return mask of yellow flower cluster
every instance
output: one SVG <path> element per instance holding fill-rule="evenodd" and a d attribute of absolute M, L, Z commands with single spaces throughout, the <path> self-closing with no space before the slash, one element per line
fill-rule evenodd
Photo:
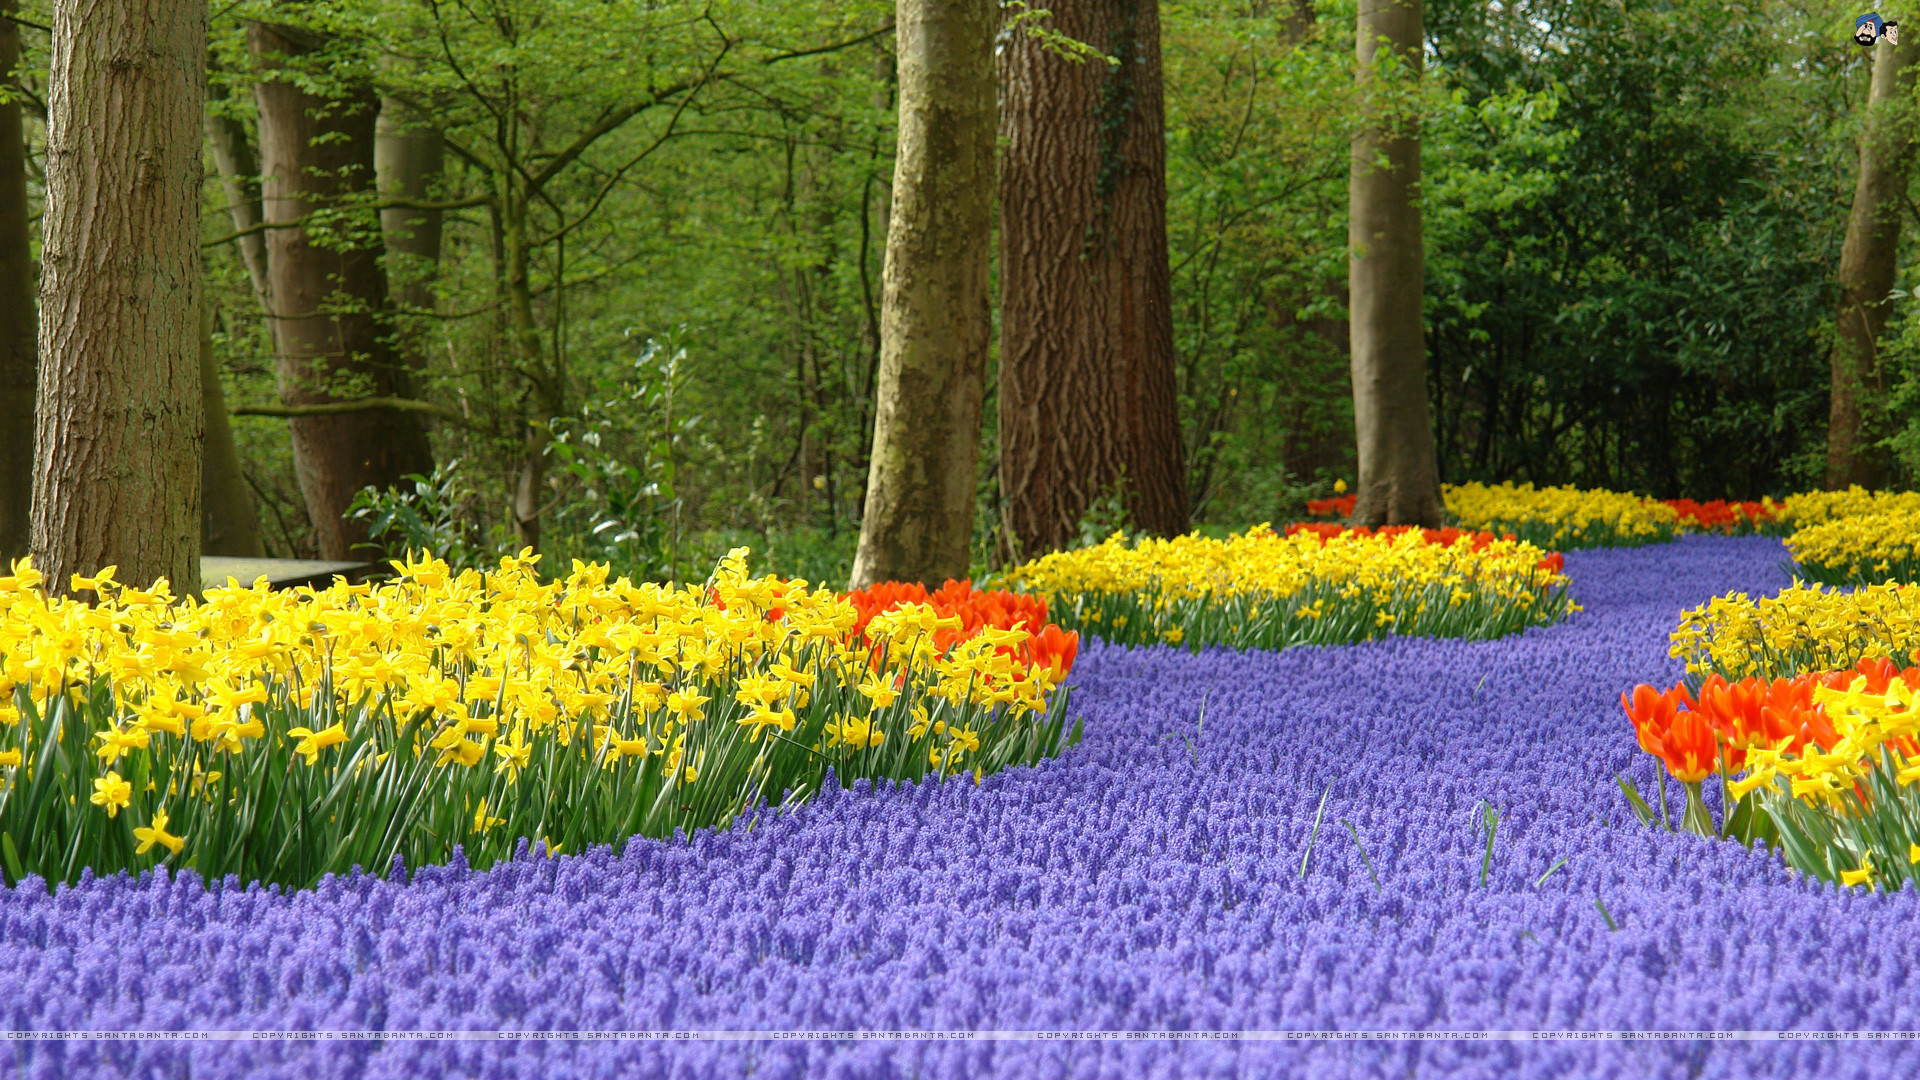
<path fill-rule="evenodd" d="M 1792 495 L 1777 504 L 1767 499 L 1766 504 L 1782 524 L 1796 528 L 1802 528 L 1844 518 L 1893 513 L 1920 513 L 1920 492 L 1876 492 L 1854 485 L 1843 491 L 1814 491 Z"/>
<path fill-rule="evenodd" d="M 1837 741 L 1826 748 L 1810 741 L 1795 754 L 1781 748 L 1754 748 L 1746 754 L 1746 775 L 1728 786 L 1735 799 L 1782 776 L 1788 780 L 1792 796 L 1837 813 L 1849 813 L 1857 785 L 1866 780 L 1885 752 L 1893 768 L 1895 782 L 1904 789 L 1920 778 L 1920 760 L 1913 757 L 1916 737 L 1920 737 L 1920 687 L 1909 686 L 1903 677 L 1892 678 L 1882 692 L 1868 692 L 1869 678 L 1857 675 L 1846 690 L 1823 685 L 1814 691 L 1814 700 L 1832 724 Z"/>
<path fill-rule="evenodd" d="M 1557 619 L 1572 609 L 1555 557 L 1525 542 L 1462 534 L 1431 541 L 1417 529 L 1384 536 L 1351 531 L 1329 536 L 1309 530 L 1282 537 L 1263 524 L 1221 541 L 1192 534 L 1172 539 L 1145 538 L 1132 545 L 1118 534 L 1090 548 L 1049 554 L 1011 571 L 1009 582 L 1046 597 L 1055 622 L 1121 642 L 1275 648 L 1297 643 L 1362 640 L 1388 633 L 1489 637 Z"/>
<path fill-rule="evenodd" d="M 1597 546 L 1630 546 L 1671 540 L 1677 528 L 1677 513 L 1672 507 L 1637 495 L 1563 487 L 1536 488 L 1531 484 L 1469 484 L 1443 486 L 1447 509 L 1463 528 L 1510 534 L 1552 550 Z"/>
<path fill-rule="evenodd" d="M 1827 584 L 1851 584 L 1914 580 L 1920 571 L 1920 501 L 1912 509 L 1890 509 L 1857 515 L 1835 517 L 1797 529 L 1785 542 L 1805 576 Z"/>
<path fill-rule="evenodd" d="M 1854 667 L 1862 659 L 1888 657 L 1901 666 L 1910 663 L 1920 645 L 1920 585 L 1882 584 L 1841 592 L 1818 586 L 1797 585 L 1756 601 L 1743 592 L 1715 598 L 1700 607 L 1686 611 L 1670 639 L 1670 655 L 1685 662 L 1689 674 L 1699 678 L 1716 672 L 1731 680 L 1754 676 L 1767 679 Z"/>
<path fill-rule="evenodd" d="M 988 629 L 943 649 L 961 623 L 919 603 L 876 614 L 857 635 L 855 606 L 832 591 L 747 573 L 745 548 L 733 551 L 703 587 L 635 584 L 578 561 L 565 579 L 542 583 L 527 551 L 492 570 L 451 572 L 441 561 L 401 562 L 392 582 L 273 592 L 264 585 L 207 588 L 204 602 L 113 584 L 110 571 L 75 583 L 101 592 L 98 605 L 47 597 L 24 559 L 0 580 L 0 830 L 23 848 L 41 840 L 37 872 L 68 878 L 79 869 L 60 848 L 79 845 L 102 873 L 158 846 L 176 854 L 197 840 L 192 865 L 217 875 L 280 844 L 317 846 L 303 864 L 242 864 L 256 878 L 301 883 L 323 871 L 445 857 L 452 844 L 503 823 L 522 836 L 595 843 L 718 822 L 791 788 L 800 798 L 831 766 L 846 784 L 856 775 L 900 778 L 993 768 L 1038 751 L 1027 731 L 1048 714 L 1054 671 L 1022 658 L 1028 631 Z M 417 830 L 343 826 L 355 817 L 416 815 Z M 125 810 L 141 847 L 124 853 L 117 822 Z M 298 814 L 283 805 L 296 787 L 313 795 Z M 100 827 L 62 816 L 69 803 L 95 815 Z M 45 798 L 43 779 L 67 795 Z"/>

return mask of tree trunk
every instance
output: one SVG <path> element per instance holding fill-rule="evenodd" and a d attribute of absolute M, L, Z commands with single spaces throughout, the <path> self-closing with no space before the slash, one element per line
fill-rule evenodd
<path fill-rule="evenodd" d="M 201 476 L 203 506 L 202 551 L 209 555 L 259 558 L 266 554 L 258 516 L 242 470 L 230 427 L 218 362 L 213 349 L 211 309 L 203 309 L 199 354 L 199 373 L 204 421 L 204 443 Z"/>
<path fill-rule="evenodd" d="M 0 514 L 0 564 L 27 555 L 30 546 L 37 352 L 34 267 L 30 247 L 30 225 L 26 189 L 25 141 L 19 100 L 0 100 L 0 419 Z M 19 28 L 6 18 L 17 10 L 16 0 L 0 0 L 0 78 L 13 70 L 19 59 Z"/>
<path fill-rule="evenodd" d="M 1889 316 L 1888 295 L 1893 288 L 1902 213 L 1914 143 L 1912 100 L 1916 57 L 1920 57 L 1920 33 L 1911 32 L 1899 47 L 1883 43 L 1875 46 L 1865 125 L 1859 148 L 1857 182 L 1837 274 L 1841 293 L 1837 321 L 1837 340 L 1831 356 L 1831 389 L 1826 481 L 1829 490 L 1859 484 L 1873 489 L 1887 484 L 1888 457 L 1874 442 L 1873 406 L 1888 390 L 1886 373 L 1879 361 L 1877 345 Z"/>
<path fill-rule="evenodd" d="M 1178 422 L 1165 213 L 1165 149 L 1157 0 L 1079 0 L 1054 6 L 1053 28 L 1117 58 L 1120 64 L 1068 62 L 1017 30 L 1002 51 L 1001 276 L 1002 334 L 998 393 L 1005 534 L 1019 559 L 1064 546 L 1097 496 L 1120 485 L 1133 524 L 1162 536 L 1183 533 L 1189 526 L 1185 470 Z"/>
<path fill-rule="evenodd" d="M 375 164 L 378 190 L 384 199 L 420 202 L 431 200 L 444 163 L 445 145 L 442 131 L 424 125 L 403 102 L 394 98 L 383 98 L 376 129 Z M 387 206 L 381 210 L 382 236 L 395 274 L 394 297 L 401 307 L 410 311 L 432 311 L 436 304 L 433 283 L 441 253 L 442 211 Z M 405 363 L 417 377 L 424 369 L 424 342 L 418 333 L 402 333 L 402 352 Z"/>
<path fill-rule="evenodd" d="M 1427 396 L 1423 318 L 1424 267 L 1419 192 L 1421 164 L 1417 120 L 1408 90 L 1421 73 L 1423 41 L 1421 0 L 1360 0 L 1357 34 L 1358 78 L 1364 121 L 1352 144 L 1350 164 L 1349 279 L 1352 377 L 1359 473 L 1353 522 L 1360 525 L 1406 524 L 1440 526 L 1443 512 Z M 1385 76 L 1376 69 L 1378 53 L 1391 53 L 1398 70 Z"/>
<path fill-rule="evenodd" d="M 967 576 L 987 357 L 992 337 L 988 277 L 991 239 L 995 128 L 994 40 L 998 11 L 980 0 L 898 0 L 896 14 L 899 84 L 899 125 L 891 220 L 884 266 L 881 323 L 882 353 L 872 454 L 852 588 L 889 580 L 921 582 L 929 586 Z"/>
<path fill-rule="evenodd" d="M 228 206 L 229 220 L 235 233 L 246 233 L 234 240 L 263 315 L 271 316 L 273 310 L 269 282 L 266 232 L 247 232 L 263 220 L 260 192 L 259 163 L 241 121 L 209 111 L 206 118 L 206 133 Z"/>
<path fill-rule="evenodd" d="M 53 9 L 40 329 L 48 361 L 39 383 L 32 548 L 51 592 L 66 592 L 70 577 L 117 564 L 119 581 L 142 586 L 166 577 L 178 594 L 198 590 L 202 418 L 199 382 L 201 133 L 207 32 L 206 7 L 172 0 L 57 1 Z"/>
<path fill-rule="evenodd" d="M 411 397 L 411 380 L 393 348 L 385 315 L 389 298 L 377 239 L 343 250 L 335 242 L 321 247 L 303 226 L 266 232 L 280 399 L 289 406 L 378 397 Z M 376 98 L 367 83 L 349 84 L 342 101 L 309 94 L 291 81 L 270 75 L 257 83 L 264 222 L 288 223 L 373 188 Z M 323 558 L 361 558 L 367 554 L 365 526 L 342 515 L 360 488 L 395 486 L 408 474 L 432 472 L 431 449 L 417 413 L 397 410 L 371 410 L 290 419 L 295 468 Z M 249 49 L 263 69 L 319 50 L 326 41 L 302 30 L 256 23 L 248 27 Z"/>

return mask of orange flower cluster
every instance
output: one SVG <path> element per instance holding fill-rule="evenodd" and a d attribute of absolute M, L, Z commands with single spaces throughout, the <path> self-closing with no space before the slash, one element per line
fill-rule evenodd
<path fill-rule="evenodd" d="M 1309 515 L 1317 517 L 1350 517 L 1355 509 L 1357 495 L 1347 494 L 1328 499 L 1308 500 L 1306 504 Z"/>
<path fill-rule="evenodd" d="M 1829 715 L 1814 699 L 1819 687 L 1847 690 L 1856 678 L 1865 676 L 1867 693 L 1882 694 L 1896 677 L 1920 686 L 1920 667 L 1901 670 L 1885 657 L 1862 660 L 1855 668 L 1766 680 L 1752 676 L 1733 683 L 1714 673 L 1695 695 L 1683 683 L 1663 692 L 1645 683 L 1620 697 L 1643 750 L 1661 758 L 1672 776 L 1684 783 L 1696 783 L 1720 771 L 1723 752 L 1727 777 L 1744 769 L 1747 751 L 1754 748 L 1777 749 L 1798 755 L 1809 743 L 1826 752 L 1840 742 Z"/>
<path fill-rule="evenodd" d="M 875 616 L 909 603 L 930 605 L 945 624 L 934 631 L 933 644 L 943 654 L 954 645 L 989 631 L 1025 630 L 1030 637 L 1016 645 L 1003 645 L 998 648 L 1021 662 L 1047 667 L 1055 684 L 1064 680 L 1076 660 L 1079 641 L 1077 632 L 1066 632 L 1048 621 L 1047 603 L 1041 597 L 1001 590 L 976 590 L 971 583 L 949 579 L 940 589 L 930 591 L 918 583 L 882 583 L 844 595 L 859 613 L 851 634 L 857 640 L 864 636 L 865 628 Z"/>
<path fill-rule="evenodd" d="M 1684 528 L 1732 533 L 1752 531 L 1774 522 L 1775 516 L 1771 507 L 1763 502 L 1714 500 L 1702 503 L 1689 499 L 1670 499 L 1661 502 L 1675 510 L 1680 525 Z"/>
<path fill-rule="evenodd" d="M 1290 536 L 1305 532 L 1320 536 L 1322 543 L 1349 532 L 1364 537 L 1394 537 L 1413 530 L 1416 526 L 1385 526 L 1375 529 L 1363 526 L 1351 527 L 1329 522 L 1294 523 L 1287 527 L 1285 535 Z M 1471 539 L 1470 550 L 1479 551 L 1498 539 L 1515 540 L 1512 534 L 1497 536 L 1490 532 L 1447 527 L 1438 529 L 1418 529 L 1425 542 L 1441 546 L 1451 546 L 1463 538 Z M 1564 555 L 1554 551 L 1540 561 L 1539 567 L 1554 574 L 1560 574 L 1564 567 Z"/>

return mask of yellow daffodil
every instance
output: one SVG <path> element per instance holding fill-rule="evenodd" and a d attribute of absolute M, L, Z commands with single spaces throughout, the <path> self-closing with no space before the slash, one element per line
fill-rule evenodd
<path fill-rule="evenodd" d="M 138 827 L 133 830 L 135 836 L 139 843 L 136 849 L 136 854 L 144 855 L 157 844 L 166 848 L 173 854 L 179 854 L 184 847 L 186 838 L 167 833 L 169 817 L 165 810 L 155 810 L 150 827 Z"/>
<path fill-rule="evenodd" d="M 295 754 L 305 757 L 307 765 L 312 766 L 317 764 L 319 755 L 324 749 L 342 744 L 348 739 L 343 722 L 336 723 L 317 732 L 304 727 L 291 727 L 286 734 L 287 738 L 298 740 L 294 750 Z"/>
<path fill-rule="evenodd" d="M 94 790 L 88 799 L 91 803 L 104 809 L 110 819 L 116 817 L 119 810 L 129 805 L 133 787 L 117 773 L 110 771 L 104 776 L 93 781 Z"/>

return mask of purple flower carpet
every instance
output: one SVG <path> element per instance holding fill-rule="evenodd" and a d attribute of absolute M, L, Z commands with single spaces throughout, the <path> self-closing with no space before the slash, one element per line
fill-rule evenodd
<path fill-rule="evenodd" d="M 1089 647 L 1073 675 L 1087 737 L 1059 760 L 972 781 L 831 794 L 794 813 L 695 837 L 552 858 L 529 855 L 487 873 L 428 867 L 404 883 L 357 876 L 291 895 L 168 876 L 95 880 L 51 896 L 34 881 L 0 893 L 0 1028 L 11 1030 L 499 1029 L 1278 1030 L 1920 1029 L 1920 895 L 1848 892 L 1798 879 L 1767 854 L 1637 824 L 1614 785 L 1619 770 L 1650 791 L 1655 777 L 1618 705 L 1620 690 L 1679 678 L 1665 641 L 1681 609 L 1728 590 L 1771 592 L 1787 582 L 1777 539 L 1692 537 L 1664 547 L 1572 553 L 1566 562 L 1582 615 L 1497 642 L 1396 641 L 1268 654 Z M 0 1042 L 0 1063 L 18 1077 L 394 1076 L 1119 1077 L 1264 1075 L 1642 1077 L 1915 1075 L 1914 1044 L 1647 1042 L 866 1042 Z"/>

